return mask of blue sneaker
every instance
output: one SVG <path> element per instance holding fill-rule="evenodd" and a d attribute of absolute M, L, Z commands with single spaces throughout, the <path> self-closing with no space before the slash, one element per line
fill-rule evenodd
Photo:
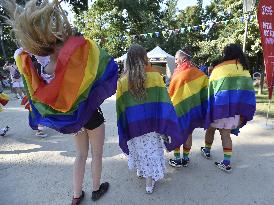
<path fill-rule="evenodd" d="M 226 172 L 231 172 L 232 170 L 231 166 L 229 165 L 225 165 L 223 162 L 223 161 L 219 162 L 215 162 L 215 165 L 220 169 Z"/>
<path fill-rule="evenodd" d="M 1 130 L 1 135 L 0 133 L 1 136 L 5 136 L 6 134 L 9 130 L 9 126 L 7 126 Z"/>
<path fill-rule="evenodd" d="M 205 147 L 201 147 L 201 151 L 202 157 L 203 155 L 206 159 L 210 159 L 211 155 L 210 156 L 210 151 L 206 148 Z"/>
<path fill-rule="evenodd" d="M 183 167 L 187 167 L 189 163 L 189 159 L 180 158 L 178 159 L 170 159 L 169 161 L 169 165 L 173 167 L 179 168 L 183 166 Z"/>

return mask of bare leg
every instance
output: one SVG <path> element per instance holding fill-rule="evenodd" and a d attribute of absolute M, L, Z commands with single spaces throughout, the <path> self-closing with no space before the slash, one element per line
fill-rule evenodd
<path fill-rule="evenodd" d="M 86 160 L 88 155 L 89 145 L 88 140 L 88 136 L 86 131 L 83 131 L 78 134 L 74 136 L 75 145 L 76 149 L 76 156 L 74 164 L 73 179 L 73 184 L 74 198 L 79 198 L 81 195 L 82 191 L 82 187 L 85 170 Z"/>
<path fill-rule="evenodd" d="M 207 159 L 209 159 L 211 157 L 210 153 L 212 144 L 213 144 L 215 132 L 216 130 L 217 129 L 213 127 L 209 127 L 206 131 L 205 136 L 205 143 L 204 147 L 201 147 L 201 152 L 202 156 L 203 156 Z"/>
<path fill-rule="evenodd" d="M 186 147 L 190 149 L 192 146 L 192 135 L 191 133 L 188 137 L 188 138 L 184 144 L 184 147 Z"/>
<path fill-rule="evenodd" d="M 20 88 L 16 87 L 14 88 L 15 92 L 17 98 L 21 97 L 20 92 Z"/>
<path fill-rule="evenodd" d="M 91 147 L 92 159 L 91 167 L 92 171 L 93 191 L 95 191 L 99 190 L 101 177 L 102 167 L 102 161 L 103 149 L 105 134 L 105 125 L 103 124 L 99 126 L 99 127 L 92 130 L 87 130 L 88 135 Z"/>
<path fill-rule="evenodd" d="M 224 148 L 231 148 L 232 150 L 232 141 L 230 136 L 231 130 L 229 129 L 220 129 L 221 138 L 222 140 L 222 144 Z"/>
<path fill-rule="evenodd" d="M 207 147 L 207 145 L 210 145 L 210 149 L 211 147 L 211 146 L 214 140 L 214 136 L 215 134 L 216 128 L 210 127 L 206 130 L 205 139 L 205 147 Z"/>
<path fill-rule="evenodd" d="M 185 160 L 189 160 L 189 153 L 191 149 L 192 143 L 192 135 L 191 133 L 188 137 L 188 138 L 184 144 L 183 147 L 183 157 Z"/>
<path fill-rule="evenodd" d="M 23 90 L 24 89 L 19 87 L 18 90 L 18 92 L 21 98 L 23 98 L 25 96 Z"/>
<path fill-rule="evenodd" d="M 228 165 L 230 165 L 230 162 L 232 154 L 232 141 L 230 136 L 231 130 L 229 129 L 222 129 L 220 130 L 222 142 L 223 147 L 224 157 L 223 163 L 227 166 Z"/>

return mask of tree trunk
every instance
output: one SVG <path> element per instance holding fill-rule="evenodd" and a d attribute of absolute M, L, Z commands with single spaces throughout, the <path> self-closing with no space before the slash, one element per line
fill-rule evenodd
<path fill-rule="evenodd" d="M 264 70 L 264 68 L 261 73 L 261 77 L 260 82 L 258 93 L 260 96 L 263 92 L 264 80 L 264 74 L 265 76 Z"/>

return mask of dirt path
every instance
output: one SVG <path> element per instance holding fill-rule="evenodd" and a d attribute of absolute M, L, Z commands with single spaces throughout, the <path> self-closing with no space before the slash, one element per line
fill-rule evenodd
<path fill-rule="evenodd" d="M 193 147 L 191 151 L 191 162 L 188 168 L 175 169 L 167 166 L 167 173 L 165 179 L 156 184 L 155 192 L 151 195 L 145 194 L 145 184 L 144 180 L 137 179 L 136 174 L 127 170 L 127 160 L 118 147 L 118 138 L 117 134 L 114 98 L 109 98 L 102 107 L 106 120 L 106 137 L 104 151 L 102 179 L 111 183 L 110 192 L 99 201 L 95 203 L 91 202 L 90 173 L 90 157 L 88 160 L 84 188 L 87 194 L 83 205 L 91 204 L 118 205 L 138 204 L 207 205 L 251 205 L 255 204 L 262 205 L 274 205 L 274 127 L 273 122 L 266 130 L 265 125 L 265 119 L 257 117 L 245 127 L 239 137 L 233 137 L 233 155 L 232 162 L 233 170 L 231 174 L 223 173 L 213 165 L 214 161 L 222 159 L 222 149 L 219 133 L 215 138 L 212 150 L 213 160 L 205 160 L 200 154 L 200 148 L 203 144 L 204 138 L 204 131 L 200 129 L 195 130 L 193 137 Z M 27 121 L 27 113 L 24 109 L 19 107 L 19 101 L 12 100 L 0 115 L 0 126 L 9 125 L 11 129 L 8 135 L 0 138 L 0 205 L 59 205 L 70 204 L 72 195 L 72 166 L 75 154 L 72 135 L 62 135 L 52 130 L 47 130 L 49 137 L 45 139 L 38 138 L 28 126 Z M 171 157 L 171 153 L 166 153 L 167 158 Z"/>

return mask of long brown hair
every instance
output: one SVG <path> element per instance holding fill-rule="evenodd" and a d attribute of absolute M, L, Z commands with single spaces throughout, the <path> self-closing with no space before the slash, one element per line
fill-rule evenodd
<path fill-rule="evenodd" d="M 64 11 L 62 9 L 58 0 L 54 0 L 50 4 L 48 0 L 31 0 L 27 2 L 24 8 L 16 4 L 15 0 L 1 0 L 1 4 L 3 1 L 3 7 L 8 11 L 9 15 L 8 23 L 12 26 L 13 31 L 16 37 L 18 43 L 23 49 L 28 51 L 36 55 L 44 56 L 51 55 L 54 51 L 57 45 L 62 43 L 66 41 L 72 34 L 72 29 L 68 21 Z"/>
<path fill-rule="evenodd" d="M 126 70 L 128 77 L 128 84 L 129 90 L 136 100 L 143 100 L 146 98 L 147 94 L 146 90 L 145 85 L 146 78 L 145 67 L 148 63 L 146 50 L 141 46 L 137 44 L 133 44 L 129 49 L 127 54 L 126 65 Z"/>

